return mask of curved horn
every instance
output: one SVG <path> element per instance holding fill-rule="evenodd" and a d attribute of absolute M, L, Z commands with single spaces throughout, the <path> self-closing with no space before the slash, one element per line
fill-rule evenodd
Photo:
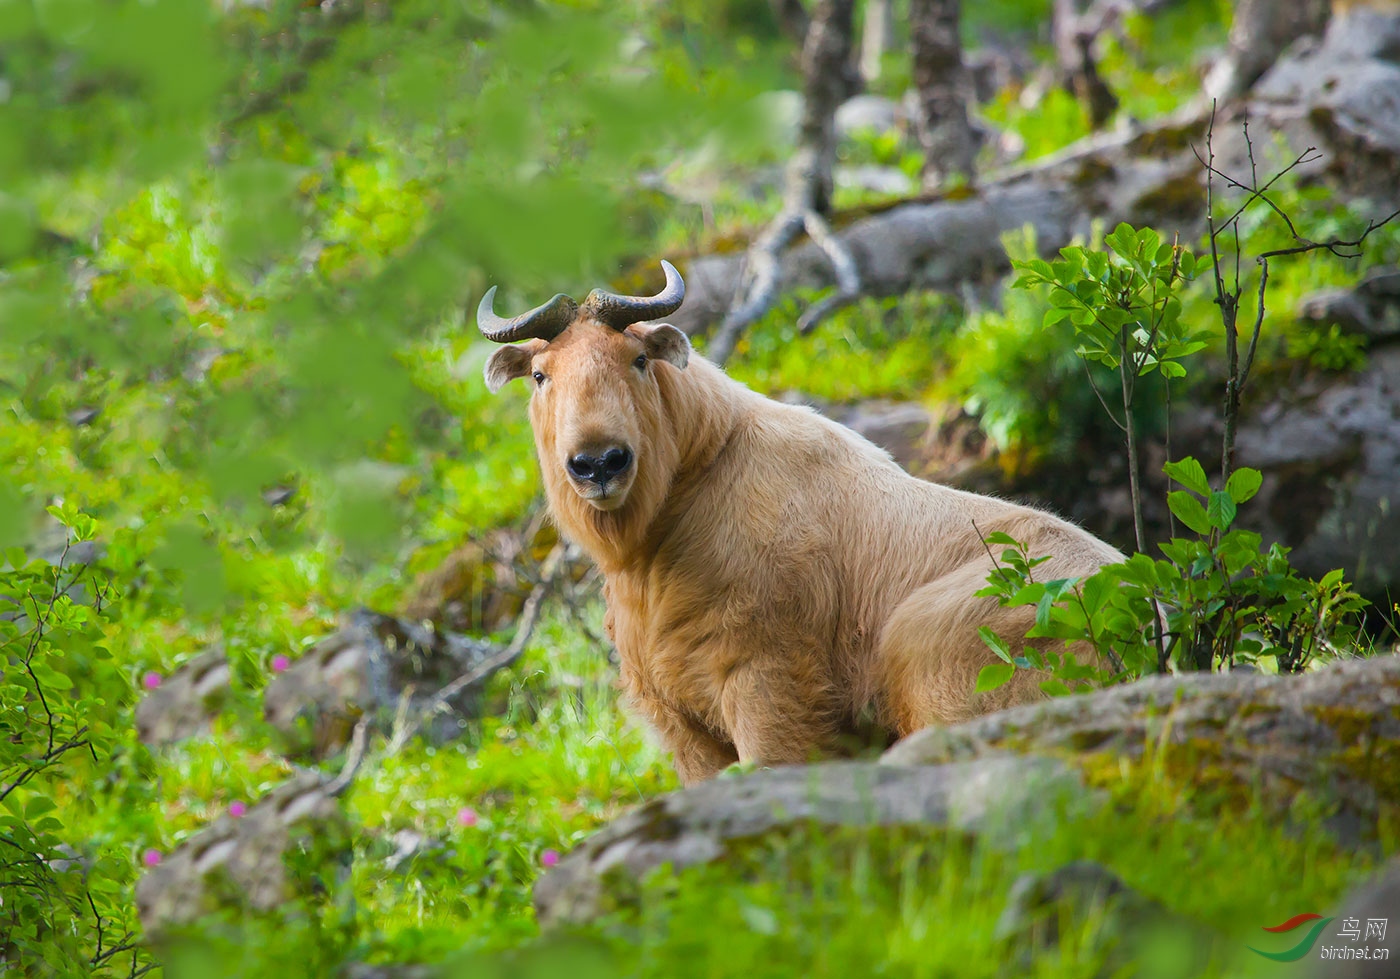
<path fill-rule="evenodd" d="M 479 330 L 487 339 L 500 343 L 504 343 L 533 338 L 553 340 L 574 320 L 579 308 L 574 300 L 565 294 L 558 294 L 548 301 L 520 315 L 509 318 L 499 317 L 494 311 L 493 302 L 497 287 L 492 286 L 481 300 L 477 312 L 477 322 Z"/>
<path fill-rule="evenodd" d="M 673 265 L 664 260 L 660 262 L 666 277 L 666 284 L 661 292 L 651 297 L 620 296 L 597 288 L 590 293 L 581 307 L 581 311 L 591 314 L 597 320 L 619 331 L 634 323 L 669 315 L 677 310 L 684 300 L 685 290 L 684 281 Z"/>

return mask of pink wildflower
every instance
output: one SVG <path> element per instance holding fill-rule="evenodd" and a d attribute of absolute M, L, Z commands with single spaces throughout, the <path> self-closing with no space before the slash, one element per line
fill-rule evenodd
<path fill-rule="evenodd" d="M 246 812 L 246 806 L 244 802 L 240 800 L 236 800 L 229 804 L 228 811 L 229 815 L 235 818 L 243 816 Z"/>
<path fill-rule="evenodd" d="M 143 675 L 142 681 L 143 685 L 147 690 L 155 690 L 162 684 L 162 676 L 157 671 L 149 671 Z"/>
<path fill-rule="evenodd" d="M 551 848 L 543 851 L 541 855 L 541 862 L 544 867 L 548 868 L 552 868 L 559 862 L 560 854 L 555 850 Z"/>
<path fill-rule="evenodd" d="M 473 827 L 477 825 L 479 817 L 476 811 L 470 807 L 464 807 L 458 810 L 457 816 L 457 820 L 460 825 L 466 827 Z"/>
<path fill-rule="evenodd" d="M 148 848 L 143 855 L 143 862 L 148 867 L 154 867 L 160 864 L 163 855 L 157 850 L 153 848 Z"/>
<path fill-rule="evenodd" d="M 272 670 L 278 674 L 288 669 L 290 665 L 290 660 L 286 655 L 280 654 L 273 657 L 271 664 Z"/>

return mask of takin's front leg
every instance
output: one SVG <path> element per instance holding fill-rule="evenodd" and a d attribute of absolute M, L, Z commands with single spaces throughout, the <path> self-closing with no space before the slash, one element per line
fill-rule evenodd
<path fill-rule="evenodd" d="M 712 777 L 740 759 L 733 745 L 721 741 L 685 713 L 662 702 L 647 699 L 642 706 L 663 744 L 672 754 L 673 766 L 683 785 L 690 786 Z"/>
<path fill-rule="evenodd" d="M 833 708 L 831 685 L 814 670 L 804 670 L 801 657 L 769 657 L 745 663 L 732 670 L 724 681 L 721 697 L 721 712 L 727 731 L 737 750 L 739 762 L 765 766 L 808 762 L 831 750 L 838 730 L 837 713 Z"/>

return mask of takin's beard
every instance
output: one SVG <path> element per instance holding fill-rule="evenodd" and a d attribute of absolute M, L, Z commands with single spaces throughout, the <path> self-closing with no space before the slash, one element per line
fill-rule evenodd
<path fill-rule="evenodd" d="M 601 510 L 579 495 L 571 479 L 558 464 L 546 464 L 543 460 L 556 458 L 554 453 L 538 446 L 548 503 L 552 516 L 563 535 L 583 548 L 604 573 L 621 568 L 645 553 L 648 536 L 659 516 L 668 494 L 676 466 L 674 444 L 659 443 L 654 439 L 643 439 L 648 448 L 637 454 L 635 475 L 622 504 L 615 509 Z"/>

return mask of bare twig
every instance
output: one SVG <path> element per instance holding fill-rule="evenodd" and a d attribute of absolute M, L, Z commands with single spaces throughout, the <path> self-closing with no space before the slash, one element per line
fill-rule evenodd
<path fill-rule="evenodd" d="M 984 549 L 992 563 L 994 570 L 1000 571 L 1001 567 L 999 563 L 988 545 L 985 537 L 981 532 L 974 519 L 971 522 L 975 532 Z"/>
<path fill-rule="evenodd" d="M 777 294 L 780 255 L 802 227 L 802 213 L 783 211 L 756 240 L 746 256 L 732 305 L 707 348 L 708 358 L 722 365 L 732 353 L 742 332 L 761 317 L 773 304 Z"/>
<path fill-rule="evenodd" d="M 352 782 L 364 758 L 368 739 L 369 717 L 362 717 L 355 725 L 345 762 L 339 774 L 326 787 L 327 793 L 332 796 L 340 795 Z"/>
<path fill-rule="evenodd" d="M 810 211 L 803 215 L 803 225 L 809 236 L 826 255 L 832 264 L 836 280 L 836 291 L 808 308 L 797 321 L 799 335 L 808 335 L 832 312 L 853 302 L 859 297 L 861 286 L 860 276 L 853 257 L 846 245 L 832 231 L 826 220 L 814 211 Z"/>
<path fill-rule="evenodd" d="M 1372 233 L 1400 216 L 1400 208 L 1382 219 L 1369 222 L 1367 227 L 1358 237 L 1351 239 L 1334 238 L 1320 243 L 1294 235 L 1299 244 L 1295 246 L 1263 252 L 1255 259 L 1262 262 L 1272 258 L 1298 254 L 1316 250 L 1325 250 L 1337 257 L 1346 258 L 1356 258 L 1360 256 L 1360 251 L 1348 252 L 1341 249 L 1358 249 Z"/>
<path fill-rule="evenodd" d="M 1242 126 L 1250 169 L 1250 184 L 1245 184 L 1216 167 L 1213 145 L 1215 110 L 1214 103 L 1206 136 L 1206 156 L 1193 147 L 1192 151 L 1206 172 L 1208 236 L 1212 255 L 1216 302 L 1220 309 L 1225 340 L 1226 368 L 1220 479 L 1224 482 L 1230 477 L 1234 464 L 1235 439 L 1242 396 L 1254 363 L 1266 313 L 1266 296 L 1271 259 L 1323 250 L 1337 257 L 1354 258 L 1361 254 L 1361 246 L 1370 234 L 1400 216 L 1400 208 L 1380 220 L 1372 220 L 1358 236 L 1348 239 L 1335 237 L 1326 241 L 1314 241 L 1301 235 L 1289 214 L 1266 193 L 1274 184 L 1297 167 L 1321 158 L 1317 147 L 1308 147 L 1289 164 L 1273 175 L 1261 188 L 1258 182 L 1258 170 L 1247 117 Z M 1240 357 L 1238 319 L 1243 288 L 1241 267 L 1242 249 L 1239 221 L 1254 202 L 1263 201 L 1284 224 L 1296 245 L 1262 252 L 1255 259 L 1260 269 L 1255 313 L 1245 354 Z M 1248 196 L 1227 219 L 1219 222 L 1214 213 L 1214 181 L 1217 177 Z M 1233 288 L 1227 289 L 1220 267 L 1220 236 L 1228 229 L 1232 232 L 1235 260 Z"/>
<path fill-rule="evenodd" d="M 1081 357 L 1079 359 L 1089 384 L 1106 414 L 1120 431 L 1126 432 L 1126 425 L 1118 419 L 1109 405 L 1093 377 L 1088 361 Z"/>

